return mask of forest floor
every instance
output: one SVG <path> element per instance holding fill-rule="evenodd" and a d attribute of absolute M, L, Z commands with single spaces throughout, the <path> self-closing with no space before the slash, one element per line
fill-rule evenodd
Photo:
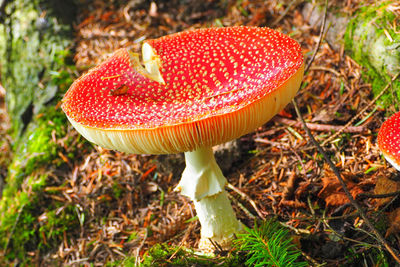
<path fill-rule="evenodd" d="M 229 181 L 228 192 L 239 220 L 251 228 L 256 220 L 275 217 L 292 232 L 296 244 L 302 251 L 305 258 L 313 264 L 324 263 L 328 266 L 337 266 L 350 261 L 378 261 L 365 256 L 374 249 L 380 252 L 385 250 L 369 233 L 364 221 L 350 203 L 335 175 L 312 143 L 299 122 L 291 103 L 284 110 L 267 124 L 240 138 L 229 166 L 224 173 Z M 194 209 L 188 199 L 173 191 L 183 167 L 182 156 L 131 155 L 103 149 L 97 146 L 85 146 L 73 161 L 60 154 L 70 168 L 58 179 L 65 180 L 60 187 L 48 188 L 48 191 L 59 191 L 57 202 L 74 203 L 82 224 L 75 229 L 68 229 L 56 249 L 46 257 L 50 259 L 58 258 L 68 265 L 93 263 L 95 266 L 133 256 L 140 260 L 148 249 L 158 243 L 166 242 L 170 245 L 194 248 L 198 245 L 200 225 L 197 220 L 192 220 Z M 400 188 L 398 182 L 388 179 L 394 172 L 381 156 L 376 141 L 376 135 L 386 115 L 395 112 L 394 107 L 385 110 L 375 104 L 363 113 L 353 126 L 346 128 L 344 133 L 334 137 L 334 133 L 367 106 L 373 98 L 370 85 L 362 79 L 363 69 L 347 55 L 343 48 L 336 51 L 323 39 L 311 66 L 296 97 L 297 103 L 315 138 L 324 148 L 340 170 L 351 193 L 376 225 L 382 224 L 381 231 L 395 248 L 400 249 L 396 226 L 399 222 L 396 216 L 398 201 L 394 199 L 376 199 L 367 197 L 366 193 L 387 193 L 385 189 L 376 191 L 375 184 L 380 179 L 383 187 Z M 178 0 L 154 2 L 132 1 L 124 5 L 114 1 L 95 0 L 80 8 L 75 26 L 76 33 L 74 61 L 80 74 L 107 58 L 114 50 L 123 47 L 139 51 L 141 41 L 184 30 L 215 26 L 267 26 L 287 34 L 300 43 L 307 64 L 320 40 L 320 23 L 309 25 L 302 13 L 302 1 L 291 1 L 292 5 L 282 5 L 279 0 L 259 1 L 212 1 Z M 341 11 L 350 14 L 359 6 L 361 1 L 336 1 Z M 68 135 L 79 137 L 74 129 L 69 127 Z M 55 140 L 62 146 L 64 140 Z M 71 148 L 65 147 L 66 154 Z M 0 99 L 4 95 L 0 89 Z"/>

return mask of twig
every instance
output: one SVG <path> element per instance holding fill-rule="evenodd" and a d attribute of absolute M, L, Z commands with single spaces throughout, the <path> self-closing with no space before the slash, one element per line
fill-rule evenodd
<path fill-rule="evenodd" d="M 379 94 L 366 106 L 351 119 L 350 121 L 334 134 L 332 135 L 324 141 L 321 145 L 321 146 L 325 146 L 326 144 L 330 142 L 334 139 L 339 135 L 344 132 L 344 130 L 352 125 L 356 119 L 357 119 L 375 103 L 390 87 L 393 81 L 394 81 L 400 76 L 400 72 L 398 73 L 397 73 Z"/>
<path fill-rule="evenodd" d="M 304 71 L 304 73 L 307 73 L 311 65 L 314 60 L 317 53 L 319 49 L 323 38 L 322 38 L 325 31 L 326 19 L 327 12 L 328 0 L 325 1 L 324 14 L 322 19 L 322 23 L 320 31 L 318 40 L 317 45 Z"/>
<path fill-rule="evenodd" d="M 293 153 L 297 159 L 299 163 L 301 166 L 301 173 L 302 173 L 305 178 L 307 174 L 307 168 L 306 168 L 304 163 L 303 162 L 302 158 L 300 156 L 292 146 L 291 145 L 290 149 Z M 288 182 L 287 185 L 288 188 L 290 186 Z M 291 192 L 291 196 L 293 193 L 294 192 Z M 294 189 L 294 185 L 293 183 L 293 187 Z"/>
<path fill-rule="evenodd" d="M 143 239 L 136 251 L 136 253 L 135 266 L 139 266 L 140 260 L 140 251 L 143 247 L 148 236 L 148 228 L 146 228 L 145 235 L 143 238 Z"/>
<path fill-rule="evenodd" d="M 221 245 L 217 242 L 210 238 L 207 239 L 210 241 L 210 242 L 214 247 L 216 251 L 220 253 L 224 251 Z"/>
<path fill-rule="evenodd" d="M 381 217 L 381 215 L 390 205 L 396 201 L 399 196 L 400 195 L 398 195 L 394 196 L 390 201 L 389 199 L 388 203 L 386 203 L 384 207 L 379 209 L 379 210 L 375 217 L 376 218 L 375 221 L 377 221 L 377 217 L 378 219 L 380 215 Z"/>
<path fill-rule="evenodd" d="M 304 257 L 313 264 L 312 265 L 312 266 L 319 267 L 325 266 L 325 263 L 319 264 L 321 263 L 319 263 L 314 259 L 310 256 L 306 254 L 306 253 L 301 250 L 301 253 L 303 256 Z"/>
<path fill-rule="evenodd" d="M 343 75 L 335 70 L 334 69 L 322 66 L 314 66 L 309 68 L 311 69 L 309 70 L 314 70 L 327 71 L 332 73 L 339 77 L 343 77 Z"/>
<path fill-rule="evenodd" d="M 311 212 L 313 218 L 317 217 L 315 215 L 315 211 L 311 202 L 310 196 L 308 194 L 307 199 L 307 203 Z"/>
<path fill-rule="evenodd" d="M 237 188 L 231 184 L 229 183 L 228 182 L 227 187 L 230 189 L 234 191 L 240 195 L 243 198 L 248 201 L 257 213 L 258 216 L 263 220 L 265 220 L 265 217 L 258 208 L 256 204 L 248 195 L 241 191 Z"/>
<path fill-rule="evenodd" d="M 292 0 L 288 5 L 286 9 L 284 11 L 272 24 L 272 26 L 274 26 L 278 24 L 286 15 L 292 7 L 292 6 L 296 7 L 300 2 L 299 0 Z"/>
<path fill-rule="evenodd" d="M 336 235 L 344 240 L 350 241 L 356 243 L 361 244 L 365 246 L 374 247 L 379 249 L 382 247 L 377 245 L 364 242 L 354 239 L 346 237 L 345 235 L 339 233 L 332 228 L 327 221 L 325 217 L 325 214 L 323 214 L 322 220 L 324 225 Z"/>
<path fill-rule="evenodd" d="M 197 220 L 196 222 L 192 222 L 187 229 L 185 233 L 185 234 L 180 242 L 178 247 L 173 254 L 169 257 L 168 261 L 172 260 L 181 249 L 185 241 L 189 238 L 190 234 L 194 228 L 197 223 L 196 224 Z"/>
<path fill-rule="evenodd" d="M 310 123 L 306 123 L 307 127 L 311 130 L 316 131 L 328 132 L 341 130 L 343 126 L 331 125 L 322 124 Z M 294 127 L 298 128 L 302 128 L 302 126 L 301 122 L 293 120 L 278 116 L 275 116 L 273 120 L 273 121 L 288 125 Z M 343 132 L 350 133 L 361 133 L 365 131 L 366 127 L 364 126 L 350 126 L 343 130 Z"/>
<path fill-rule="evenodd" d="M 383 194 L 375 194 L 361 193 L 358 195 L 359 197 L 376 198 L 386 198 L 395 196 L 400 195 L 400 191 L 396 191 L 394 192 Z"/>
<path fill-rule="evenodd" d="M 111 250 L 107 244 L 105 244 L 103 245 L 105 249 L 108 253 L 108 255 L 111 259 L 111 262 L 114 262 L 115 260 L 113 254 Z"/>
<path fill-rule="evenodd" d="M 293 231 L 297 234 L 299 235 L 302 234 L 309 235 L 311 234 L 310 230 L 298 228 L 294 227 L 283 222 L 279 222 L 282 226 L 288 228 Z"/>
<path fill-rule="evenodd" d="M 228 198 L 235 204 L 239 206 L 239 207 L 250 219 L 255 220 L 256 218 L 256 216 L 251 213 L 246 207 L 235 198 L 229 194 L 228 193 Z"/>

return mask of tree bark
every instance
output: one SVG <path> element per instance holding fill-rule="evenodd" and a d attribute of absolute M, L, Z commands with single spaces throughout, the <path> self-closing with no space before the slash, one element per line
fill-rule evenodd
<path fill-rule="evenodd" d="M 42 191 L 48 181 L 50 170 L 43 167 L 52 164 L 61 148 L 51 138 L 61 138 L 65 133 L 67 125 L 65 117 L 55 105 L 59 100 L 66 86 L 67 80 L 60 78 L 65 70 L 65 60 L 68 49 L 72 42 L 71 25 L 67 20 L 70 15 L 71 22 L 74 17 L 71 13 L 74 7 L 72 0 L 65 1 L 51 0 L 46 1 L 38 0 L 29 1 L 23 0 L 3 0 L 0 6 L 0 81 L 6 92 L 6 100 L 7 110 L 11 119 L 12 151 L 13 155 L 8 168 L 4 189 L 0 187 L 0 255 L 5 256 L 0 258 L 0 266 L 15 260 L 23 265 L 28 264 L 32 259 L 27 252 L 34 250 L 39 250 L 41 240 L 37 224 L 39 215 L 45 211 L 49 212 L 54 203 L 44 203 Z"/>
<path fill-rule="evenodd" d="M 45 105 L 54 98 L 58 90 L 53 78 L 62 65 L 57 60 L 71 43 L 71 28 L 69 19 L 73 19 L 73 1 L 58 1 L 54 0 L 44 1 L 37 0 L 31 1 L 13 0 L 3 2 L 1 11 L 0 38 L 0 80 L 7 93 L 6 98 L 7 108 L 12 123 L 13 137 L 19 136 L 34 116 L 38 114 Z"/>

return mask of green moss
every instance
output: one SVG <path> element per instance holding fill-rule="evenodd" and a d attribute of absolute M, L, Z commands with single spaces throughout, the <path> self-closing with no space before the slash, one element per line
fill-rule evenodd
<path fill-rule="evenodd" d="M 7 249 L 7 258 L 12 259 L 16 257 L 22 259 L 26 256 L 26 251 L 33 249 L 40 243 L 37 226 L 38 217 L 45 207 L 41 207 L 42 195 L 42 189 L 46 186 L 48 177 L 43 167 L 52 164 L 57 165 L 62 164 L 57 157 L 57 152 L 61 149 L 52 139 L 52 133 L 57 139 L 66 134 L 66 120 L 59 110 L 51 106 L 46 114 L 37 120 L 37 124 L 31 124 L 31 126 L 21 140 L 26 140 L 26 142 L 20 141 L 15 153 L 12 163 L 9 168 L 7 183 L 0 201 L 0 247 Z"/>
<path fill-rule="evenodd" d="M 157 244 L 144 253 L 143 262 L 139 266 L 145 267 L 148 266 L 218 266 L 226 267 L 231 266 L 243 266 L 243 263 L 237 253 L 233 252 L 225 256 L 218 256 L 196 253 L 195 251 L 187 249 L 183 247 L 171 247 L 164 243 L 162 244 Z M 123 260 L 107 264 L 107 266 L 124 266 L 126 267 L 135 266 L 136 257 L 128 257 Z"/>
<path fill-rule="evenodd" d="M 53 248 L 57 246 L 62 239 L 64 233 L 70 229 L 78 228 L 80 224 L 80 218 L 78 218 L 78 212 L 76 211 L 77 207 L 72 205 L 68 205 L 66 206 L 61 206 L 55 209 L 50 209 L 41 215 L 39 231 L 40 235 L 39 248 Z"/>
<path fill-rule="evenodd" d="M 58 166 L 62 163 L 57 156 L 59 150 L 61 149 L 57 143 L 53 140 L 53 136 L 57 139 L 65 136 L 66 134 L 67 120 L 60 110 L 51 106 L 46 109 L 41 117 L 36 120 L 35 123 L 30 124 L 25 134 L 17 141 L 13 160 L 8 171 L 7 186 L 3 193 L 6 197 L 14 194 L 16 190 L 20 189 L 22 181 L 41 167 L 49 164 Z M 36 178 L 31 177 L 26 180 L 29 181 L 34 182 Z M 2 206 L 0 202 L 0 211 Z"/>
<path fill-rule="evenodd" d="M 9 167 L 7 180 L 0 203 L 0 249 L 6 250 L 6 260 L 12 260 L 17 258 L 24 262 L 31 260 L 26 252 L 33 251 L 43 253 L 47 250 L 54 249 L 63 237 L 64 231 L 74 232 L 84 220 L 84 213 L 79 217 L 75 206 L 65 205 L 47 196 L 60 193 L 56 190 L 43 193 L 45 187 L 49 186 L 49 170 L 66 165 L 65 161 L 57 155 L 66 149 L 55 142 L 61 138 L 69 150 L 71 156 L 78 154 L 68 144 L 77 141 L 72 138 L 64 138 L 67 133 L 67 119 L 60 109 L 51 106 L 45 108 L 42 115 L 30 124 L 26 132 L 16 145 L 12 163 Z"/>
<path fill-rule="evenodd" d="M 69 56 L 69 51 L 57 51 L 53 59 L 63 66 L 57 72 L 53 71 L 48 82 L 55 86 L 58 93 L 54 96 L 52 101 L 41 108 L 26 129 L 23 135 L 15 140 L 13 147 L 13 157 L 8 168 L 8 174 L 6 178 L 6 184 L 0 202 L 0 250 L 4 250 L 5 260 L 13 260 L 17 258 L 25 264 L 32 260 L 27 252 L 32 251 L 43 253 L 47 250 L 55 248 L 57 243 L 63 238 L 64 231 L 77 229 L 83 218 L 79 218 L 75 208 L 56 201 L 47 196 L 51 194 L 59 194 L 59 191 L 43 193 L 44 188 L 48 186 L 49 181 L 54 182 L 48 175 L 52 170 L 66 166 L 66 162 L 58 155 L 62 153 L 71 159 L 78 154 L 74 149 L 77 140 L 73 137 L 66 137 L 68 124 L 66 117 L 56 105 L 61 98 L 62 94 L 72 83 L 74 67 L 65 63 Z M 60 146 L 56 141 L 62 139 L 65 146 Z M 87 144 L 84 140 L 80 139 L 78 146 L 82 143 Z"/>
<path fill-rule="evenodd" d="M 393 1 L 384 1 L 379 4 L 365 6 L 359 9 L 356 15 L 349 23 L 345 36 L 345 45 L 346 49 L 357 62 L 364 67 L 363 77 L 367 82 L 371 83 L 373 92 L 376 95 L 388 84 L 393 76 L 397 74 L 400 63 L 400 52 L 398 48 L 400 45 L 400 35 L 393 28 L 392 23 L 395 18 L 395 14 L 387 8 Z M 397 93 L 398 98 L 400 95 L 400 82 L 396 80 L 393 84 L 393 91 Z M 381 100 L 385 103 L 390 99 L 392 94 L 389 92 L 383 96 Z"/>
<path fill-rule="evenodd" d="M 120 199 L 120 197 L 122 194 L 124 190 L 123 191 L 123 187 L 119 184 L 120 183 L 114 182 L 113 186 L 112 184 L 113 195 L 115 199 Z"/>

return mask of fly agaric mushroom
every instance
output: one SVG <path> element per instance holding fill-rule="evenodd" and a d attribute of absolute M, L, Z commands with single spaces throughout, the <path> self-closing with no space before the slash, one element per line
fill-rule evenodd
<path fill-rule="evenodd" d="M 68 118 L 77 131 L 90 141 L 103 147 L 131 153 L 159 154 L 185 152 L 186 167 L 177 188 L 184 195 L 193 200 L 201 226 L 201 235 L 200 248 L 209 247 L 210 239 L 227 248 L 235 234 L 241 231 L 242 226 L 236 217 L 224 188 L 227 182 L 216 162 L 212 150 L 212 146 L 232 140 L 252 131 L 266 122 L 282 109 L 295 96 L 303 76 L 303 58 L 299 44 L 285 35 L 268 28 L 248 27 L 202 29 L 178 33 L 147 41 L 143 45 L 143 57 L 145 68 L 138 63 L 138 56 L 130 55 L 126 49 L 117 50 L 110 58 L 75 81 L 64 97 L 62 107 Z"/>
<path fill-rule="evenodd" d="M 377 140 L 379 148 L 386 159 L 389 163 L 399 171 L 400 171 L 400 112 L 398 112 L 390 117 L 390 118 L 383 123 L 379 131 Z"/>

